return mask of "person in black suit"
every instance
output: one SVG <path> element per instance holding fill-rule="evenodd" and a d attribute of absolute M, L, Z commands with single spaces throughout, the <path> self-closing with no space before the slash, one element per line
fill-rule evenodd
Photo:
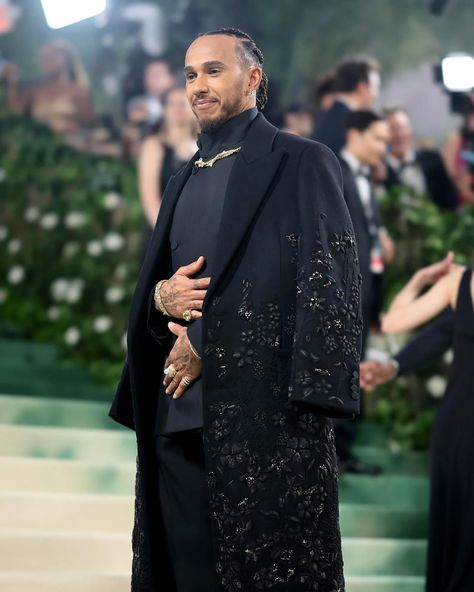
<path fill-rule="evenodd" d="M 383 118 L 371 111 L 354 111 L 349 114 L 346 124 L 347 136 L 345 146 L 339 156 L 343 177 L 344 197 L 350 213 L 354 229 L 362 278 L 362 289 L 361 298 L 362 304 L 363 334 L 362 357 L 363 358 L 371 325 L 378 317 L 381 305 L 382 275 L 385 261 L 392 261 L 394 254 L 394 246 L 382 223 L 371 180 L 371 168 L 379 165 L 384 156 L 388 139 L 388 127 Z M 380 467 L 360 462 L 352 452 L 352 446 L 356 433 L 356 423 L 346 420 L 336 420 L 335 425 L 337 454 L 341 471 L 369 474 L 378 474 Z"/>
<path fill-rule="evenodd" d="M 439 208 L 444 210 L 456 208 L 457 204 L 457 191 L 447 171 L 441 155 L 437 150 L 423 148 L 417 149 L 414 144 L 411 123 L 407 112 L 401 108 L 394 108 L 386 111 L 390 132 L 390 152 L 386 158 L 387 175 L 384 184 L 387 189 L 397 185 L 405 185 L 411 187 L 419 194 L 428 195 Z"/>
<path fill-rule="evenodd" d="M 313 139 L 322 143 L 331 148 L 336 155 L 341 151 L 345 144 L 346 138 L 346 121 L 349 113 L 354 110 L 371 109 L 379 93 L 380 86 L 379 65 L 373 58 L 357 58 L 342 62 L 336 69 L 334 86 L 336 98 L 329 109 L 320 112 L 316 117 L 312 137 Z"/>
<path fill-rule="evenodd" d="M 391 358 L 385 361 L 366 360 L 361 363 L 361 388 L 371 390 L 376 386 L 386 383 L 398 377 L 415 371 L 438 358 L 453 346 L 455 312 L 451 310 L 443 313 L 434 321 L 421 330 L 419 334 Z"/>
<path fill-rule="evenodd" d="M 361 282 L 354 231 L 342 191 L 341 169 L 335 155 L 324 145 L 276 129 L 260 112 L 266 104 L 267 86 L 262 53 L 248 35 L 235 29 L 223 29 L 198 36 L 187 50 L 184 68 L 188 98 L 201 127 L 198 152 L 169 182 L 135 290 L 129 315 L 127 357 L 109 414 L 117 422 L 135 430 L 137 442 L 136 512 L 133 539 L 132 592 L 225 592 L 277 588 L 291 592 L 343 590 L 344 582 L 338 510 L 338 475 L 331 417 L 353 417 L 359 411 L 359 369 L 362 323 L 360 308 Z"/>

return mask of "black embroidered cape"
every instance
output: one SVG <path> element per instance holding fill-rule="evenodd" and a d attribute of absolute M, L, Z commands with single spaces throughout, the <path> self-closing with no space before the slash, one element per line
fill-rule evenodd
<path fill-rule="evenodd" d="M 323 145 L 278 131 L 260 113 L 252 124 L 232 170 L 226 195 L 212 281 L 205 300 L 203 319 L 203 386 L 205 458 L 215 555 L 215 592 L 247 592 L 265 590 L 292 592 L 342 592 L 344 588 L 338 512 L 338 479 L 331 417 L 350 417 L 359 412 L 360 276 L 351 221 L 342 195 L 340 168 L 332 152 Z M 137 449 L 136 513 L 133 540 L 132 592 L 172 592 L 158 501 L 157 476 L 153 453 L 153 425 L 167 339 L 166 320 L 153 308 L 152 288 L 165 274 L 169 260 L 168 234 L 175 204 L 192 167 L 192 161 L 170 181 L 129 311 L 128 356 L 110 413 L 112 418 L 136 431 Z"/>

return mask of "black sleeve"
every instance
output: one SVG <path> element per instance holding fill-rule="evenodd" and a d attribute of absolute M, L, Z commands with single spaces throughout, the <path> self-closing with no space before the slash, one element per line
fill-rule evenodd
<path fill-rule="evenodd" d="M 394 356 L 400 365 L 399 374 L 406 374 L 416 370 L 425 364 L 435 360 L 451 347 L 453 343 L 455 316 L 455 312 L 451 310 L 444 313 L 420 332 L 416 337 Z"/>
<path fill-rule="evenodd" d="M 359 412 L 359 366 L 362 324 L 360 306 L 360 292 L 361 280 L 353 229 L 349 214 L 342 192 L 341 168 L 334 154 L 324 146 L 316 143 L 310 145 L 303 153 L 300 164 L 298 178 L 299 233 L 298 241 L 296 312 L 295 334 L 292 355 L 289 391 L 289 400 L 293 403 L 307 405 L 323 415 L 335 417 L 352 417 Z"/>

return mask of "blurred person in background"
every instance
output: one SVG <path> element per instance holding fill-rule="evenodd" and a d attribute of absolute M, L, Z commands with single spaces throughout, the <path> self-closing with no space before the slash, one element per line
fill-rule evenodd
<path fill-rule="evenodd" d="M 346 121 L 347 135 L 345 146 L 339 156 L 342 172 L 344 196 L 352 220 L 362 276 L 362 290 L 361 294 L 363 326 L 362 341 L 362 359 L 363 359 L 370 329 L 373 323 L 377 322 L 383 301 L 383 292 L 382 277 L 385 263 L 389 263 L 393 260 L 395 252 L 394 245 L 381 220 L 371 176 L 371 167 L 377 167 L 384 157 L 389 136 L 388 125 L 382 117 L 371 111 L 362 110 L 350 112 Z M 362 463 L 353 453 L 352 448 L 358 425 L 350 420 L 335 420 L 336 446 L 340 470 L 346 472 L 375 475 L 381 471 L 380 466 Z"/>
<path fill-rule="evenodd" d="M 371 109 L 379 94 L 380 86 L 379 63 L 372 58 L 354 58 L 341 62 L 335 72 L 335 86 L 336 97 L 331 107 L 321 113 L 316 117 L 312 139 L 321 142 L 331 148 L 335 154 L 339 154 L 345 144 L 346 138 L 346 121 L 350 111 Z"/>
<path fill-rule="evenodd" d="M 314 97 L 316 101 L 317 112 L 326 111 L 331 108 L 336 99 L 335 82 L 336 84 L 335 71 L 331 70 L 324 73 L 317 79 L 314 90 Z"/>
<path fill-rule="evenodd" d="M 143 133 L 160 123 L 164 115 L 164 97 L 168 91 L 177 84 L 177 77 L 172 71 L 170 64 L 165 57 L 157 57 L 149 59 L 144 69 L 143 81 L 144 93 L 142 96 L 134 97 L 129 101 L 127 110 L 129 119 L 138 125 Z"/>
<path fill-rule="evenodd" d="M 283 116 L 283 123 L 282 130 L 303 137 L 310 137 L 313 126 L 313 115 L 311 109 L 303 104 L 292 104 L 285 112 Z"/>
<path fill-rule="evenodd" d="M 196 151 L 197 124 L 187 98 L 185 88 L 176 87 L 167 91 L 163 98 L 164 112 L 163 122 L 157 132 L 148 136 L 144 141 L 140 151 L 138 162 L 139 184 L 140 198 L 149 228 L 146 233 L 145 248 L 151 235 L 152 229 L 156 222 L 161 203 L 162 196 L 169 180 L 181 167 L 185 165 Z"/>
<path fill-rule="evenodd" d="M 425 148 L 416 148 L 414 140 L 410 119 L 406 111 L 399 107 L 386 110 L 387 121 L 389 125 L 390 135 L 389 143 L 390 151 L 387 155 L 385 160 L 387 172 L 384 184 L 387 189 L 399 185 L 411 187 L 420 195 L 428 195 L 435 204 L 441 209 L 454 209 L 457 205 L 457 198 L 456 189 L 447 171 L 441 155 L 437 150 Z"/>
<path fill-rule="evenodd" d="M 441 401 L 433 428 L 430 453 L 430 503 L 426 592 L 470 591 L 474 589 L 474 532 L 472 526 L 474 522 L 474 499 L 472 493 L 474 478 L 474 440 L 472 436 L 472 419 L 474 412 L 473 382 L 474 378 L 474 270 L 452 264 L 453 255 L 449 253 L 445 260 L 419 270 L 410 280 L 394 299 L 382 322 L 382 328 L 387 334 L 410 330 L 425 323 L 447 308 L 455 310 L 454 331 L 454 354 L 445 395 Z"/>
<path fill-rule="evenodd" d="M 56 133 L 63 135 L 73 135 L 90 126 L 93 120 L 93 110 L 87 75 L 81 62 L 72 45 L 66 41 L 58 39 L 42 46 L 39 51 L 39 65 L 42 76 L 37 80 L 22 84 L 17 79 L 17 74 L 15 65 L 11 63 L 4 69 L 4 78 L 7 86 L 6 93 L 8 108 L 31 116 L 37 120 L 46 124 Z"/>
<path fill-rule="evenodd" d="M 453 132 L 448 138 L 444 151 L 444 157 L 447 169 L 458 190 L 458 199 L 460 203 L 469 203 L 474 204 L 474 96 L 471 96 L 471 107 L 465 115 L 463 123 L 459 131 Z"/>

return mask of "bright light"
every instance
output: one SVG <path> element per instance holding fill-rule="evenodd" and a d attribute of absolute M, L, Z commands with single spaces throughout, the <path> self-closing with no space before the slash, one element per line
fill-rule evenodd
<path fill-rule="evenodd" d="M 474 58 L 468 55 L 462 54 L 446 56 L 441 63 L 443 83 L 448 90 L 453 91 L 468 91 L 474 88 Z"/>
<path fill-rule="evenodd" d="M 105 11 L 107 0 L 41 0 L 47 23 L 51 28 L 56 29 L 64 27 L 80 21 L 100 14 Z"/>

